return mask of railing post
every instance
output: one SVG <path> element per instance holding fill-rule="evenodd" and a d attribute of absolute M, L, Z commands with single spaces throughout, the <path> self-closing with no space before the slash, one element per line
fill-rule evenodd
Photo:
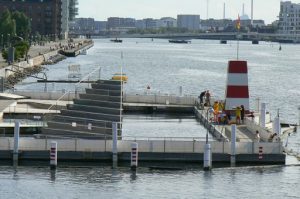
<path fill-rule="evenodd" d="M 20 122 L 15 122 L 14 133 L 14 143 L 13 158 L 13 165 L 16 166 L 18 165 L 18 160 L 19 148 L 19 144 L 20 128 Z"/>
<path fill-rule="evenodd" d="M 118 160 L 118 156 L 117 141 L 118 141 L 117 138 L 118 140 L 117 136 L 117 132 L 118 128 L 117 129 L 117 124 L 118 123 L 114 122 L 112 124 L 112 135 L 113 133 L 112 138 L 113 136 L 112 152 L 113 168 L 116 168 L 117 166 Z"/>
<path fill-rule="evenodd" d="M 231 166 L 235 166 L 236 162 L 236 125 L 234 124 L 232 125 L 231 126 L 231 156 L 230 163 L 231 161 Z"/>

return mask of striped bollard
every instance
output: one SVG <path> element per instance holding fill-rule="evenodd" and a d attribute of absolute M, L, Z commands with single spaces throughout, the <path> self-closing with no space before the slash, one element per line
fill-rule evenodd
<path fill-rule="evenodd" d="M 138 143 L 134 142 L 131 144 L 131 168 L 132 170 L 136 170 L 136 169 L 138 165 Z"/>
<path fill-rule="evenodd" d="M 258 159 L 261 160 L 263 159 L 263 148 L 261 145 L 259 148 L 259 152 L 258 156 L 259 154 Z"/>
<path fill-rule="evenodd" d="M 50 155 L 50 168 L 52 169 L 56 169 L 57 165 L 57 142 L 53 141 L 51 142 Z"/>
<path fill-rule="evenodd" d="M 235 110 L 233 108 L 243 105 L 246 113 L 249 112 L 249 97 L 248 76 L 248 70 L 247 63 L 246 61 L 242 61 L 236 60 L 238 61 L 229 61 L 228 65 L 227 80 L 225 108 L 226 111 L 231 111 Z"/>

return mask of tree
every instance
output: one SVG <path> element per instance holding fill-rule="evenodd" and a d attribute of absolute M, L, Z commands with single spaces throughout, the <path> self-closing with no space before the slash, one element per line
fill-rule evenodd
<path fill-rule="evenodd" d="M 16 24 L 16 33 L 17 35 L 22 37 L 23 39 L 27 40 L 29 39 L 29 35 L 31 31 L 31 26 L 30 19 L 23 13 L 17 11 L 12 13 L 12 18 L 15 20 Z"/>
<path fill-rule="evenodd" d="M 6 9 L 3 13 L 0 19 L 0 32 L 1 36 L 3 33 L 4 41 L 6 41 L 8 43 L 12 35 L 13 37 L 16 33 L 16 23 L 14 19 L 12 17 L 10 11 Z"/>

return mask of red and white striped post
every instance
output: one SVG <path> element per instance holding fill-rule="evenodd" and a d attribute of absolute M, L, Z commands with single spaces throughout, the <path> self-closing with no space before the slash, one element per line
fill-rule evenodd
<path fill-rule="evenodd" d="M 132 170 L 136 170 L 136 169 L 138 165 L 138 143 L 134 142 L 131 144 L 131 168 Z"/>
<path fill-rule="evenodd" d="M 231 111 L 236 107 L 243 105 L 245 110 L 245 112 L 249 112 L 249 97 L 248 76 L 248 70 L 247 63 L 246 61 L 242 61 L 236 60 L 238 61 L 229 61 L 228 67 L 227 80 L 226 95 L 225 110 L 227 111 Z"/>
<path fill-rule="evenodd" d="M 51 142 L 50 153 L 50 168 L 52 169 L 56 169 L 57 165 L 57 142 L 53 141 Z"/>
<path fill-rule="evenodd" d="M 261 160 L 263 159 L 263 147 L 261 146 L 259 147 L 259 151 L 258 156 L 259 154 L 258 159 Z"/>

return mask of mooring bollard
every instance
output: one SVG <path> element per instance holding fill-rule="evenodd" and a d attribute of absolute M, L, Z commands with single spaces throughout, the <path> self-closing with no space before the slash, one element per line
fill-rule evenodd
<path fill-rule="evenodd" d="M 113 168 L 116 168 L 117 167 L 118 157 L 117 142 L 117 135 L 118 137 L 117 133 L 118 135 L 117 128 L 117 124 L 118 123 L 114 122 L 112 124 L 112 135 L 113 133 L 112 138 L 113 138 L 112 149 L 112 156 L 113 164 Z"/>
<path fill-rule="evenodd" d="M 266 103 L 261 103 L 260 118 L 260 126 L 264 128 L 266 127 Z"/>
<path fill-rule="evenodd" d="M 57 165 L 57 142 L 53 141 L 51 142 L 50 153 L 50 168 L 52 169 L 56 169 Z"/>
<path fill-rule="evenodd" d="M 13 158 L 13 165 L 16 166 L 18 165 L 18 161 L 19 147 L 19 143 L 20 127 L 20 122 L 16 121 L 15 123 L 14 132 L 14 143 Z"/>
<path fill-rule="evenodd" d="M 207 143 L 205 144 L 204 159 L 204 168 L 202 168 L 206 171 L 211 170 L 212 164 L 212 160 L 211 145 Z"/>
<path fill-rule="evenodd" d="M 131 168 L 132 170 L 136 170 L 136 169 L 138 165 L 138 143 L 134 142 L 131 144 Z"/>
<path fill-rule="evenodd" d="M 231 126 L 231 159 L 230 157 L 231 166 L 235 166 L 236 162 L 236 125 L 234 124 L 232 125 Z"/>

